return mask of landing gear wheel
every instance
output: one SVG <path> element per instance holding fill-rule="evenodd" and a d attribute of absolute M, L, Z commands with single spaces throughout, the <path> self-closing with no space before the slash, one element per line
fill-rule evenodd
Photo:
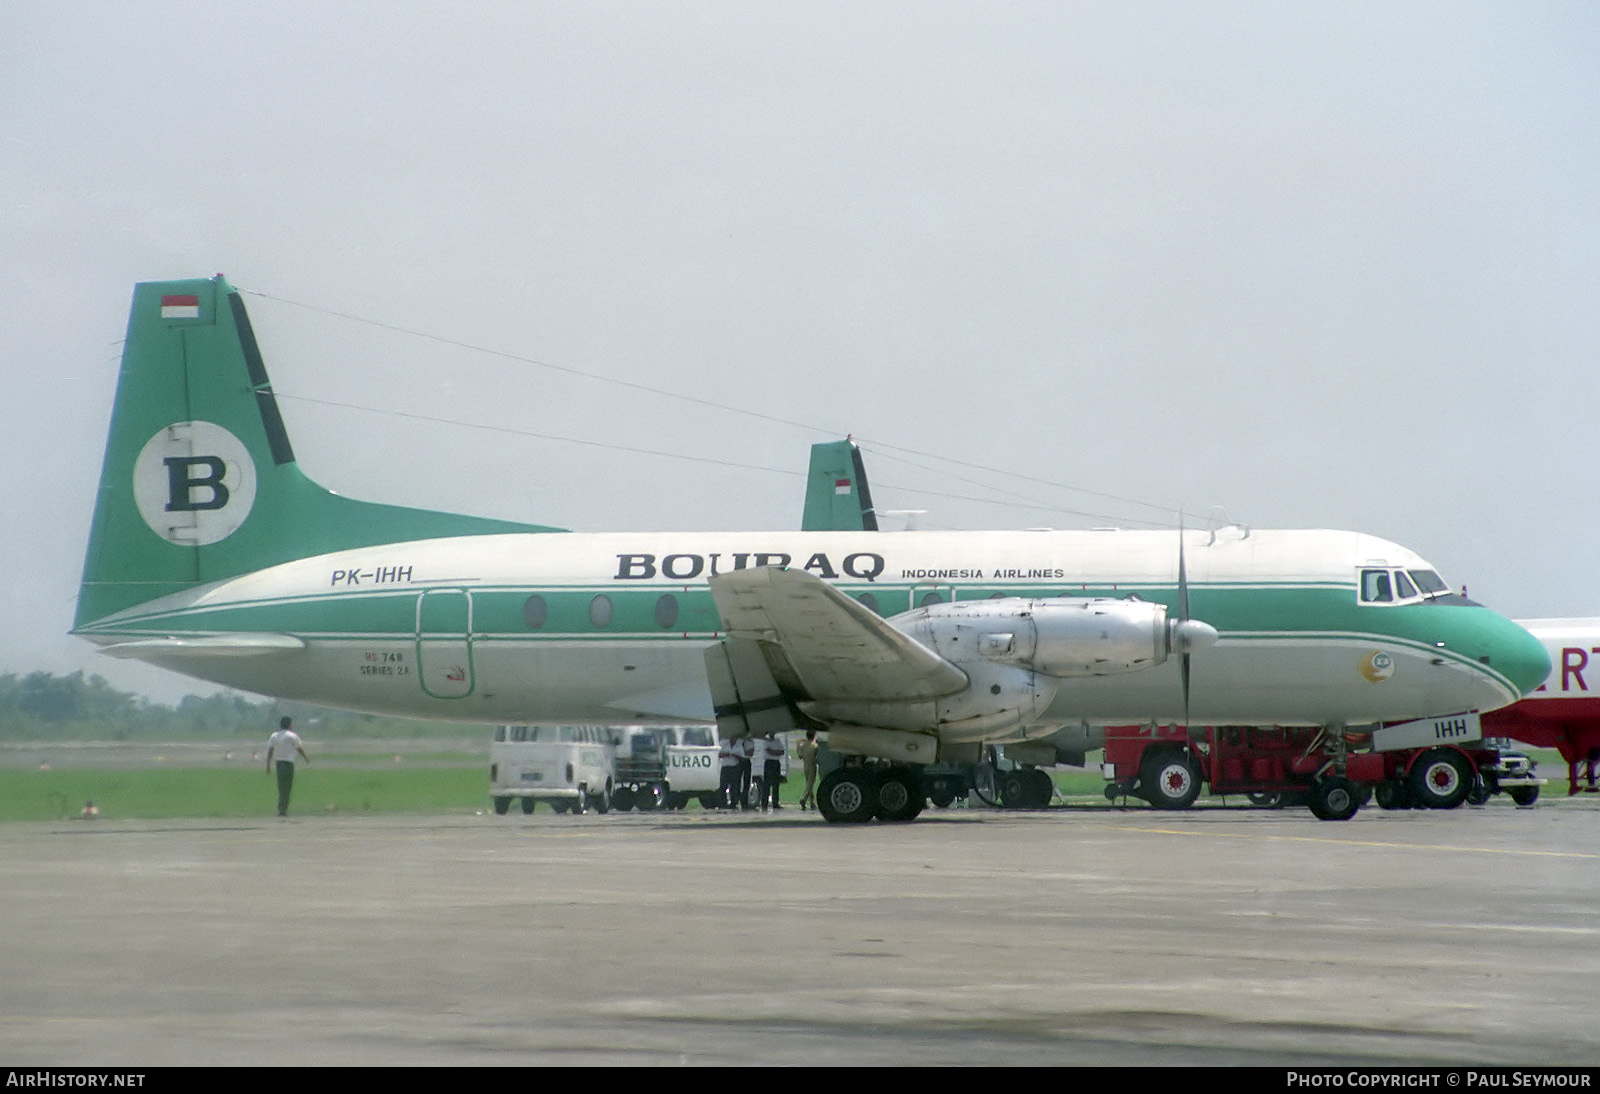
<path fill-rule="evenodd" d="M 1472 775 L 1468 763 L 1460 753 L 1448 748 L 1435 748 L 1423 753 L 1412 766 L 1407 782 L 1413 802 L 1429 808 L 1446 809 L 1457 807 L 1465 799 L 1471 787 Z"/>
<path fill-rule="evenodd" d="M 1048 773 L 1037 767 L 1023 772 L 1029 803 L 1028 808 L 1039 809 L 1047 809 L 1056 792 L 1055 783 Z"/>
<path fill-rule="evenodd" d="M 1360 808 L 1359 798 L 1355 790 L 1347 780 L 1334 776 L 1319 781 L 1312 790 L 1309 804 L 1311 812 L 1320 820 L 1349 820 Z"/>
<path fill-rule="evenodd" d="M 1375 798 L 1380 808 L 1387 810 L 1407 809 L 1411 807 L 1410 795 L 1404 782 L 1394 778 L 1378 784 L 1375 791 Z"/>
<path fill-rule="evenodd" d="M 879 777 L 874 812 L 880 820 L 902 822 L 914 820 L 921 813 L 926 801 L 919 772 L 909 767 L 896 767 Z"/>
<path fill-rule="evenodd" d="M 1510 788 L 1506 791 L 1516 805 L 1520 807 L 1528 807 L 1534 805 L 1540 794 L 1540 786 L 1524 786 Z"/>
<path fill-rule="evenodd" d="M 493 804 L 494 810 L 497 815 L 507 815 L 510 805 L 510 797 L 493 797 Z"/>
<path fill-rule="evenodd" d="M 522 812 L 526 815 L 530 815 L 534 813 L 535 809 L 535 799 L 525 796 L 521 800 L 521 804 Z"/>
<path fill-rule="evenodd" d="M 877 777 L 863 768 L 838 768 L 824 777 L 817 793 L 817 807 L 827 821 L 838 823 L 864 823 L 872 819 L 877 795 Z"/>
<path fill-rule="evenodd" d="M 1140 792 L 1151 805 L 1158 809 L 1179 810 L 1189 808 L 1200 794 L 1201 774 L 1199 765 L 1191 752 L 1177 750 L 1162 750 L 1148 755 L 1140 765 Z"/>

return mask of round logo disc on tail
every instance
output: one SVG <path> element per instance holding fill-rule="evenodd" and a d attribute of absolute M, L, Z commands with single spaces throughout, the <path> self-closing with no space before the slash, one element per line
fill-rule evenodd
<path fill-rule="evenodd" d="M 145 444 L 135 462 L 133 474 L 134 495 L 140 512 L 147 525 L 164 539 L 179 546 L 202 546 L 220 541 L 236 530 L 248 517 L 256 495 L 256 469 L 247 448 L 235 435 L 218 425 L 204 421 L 184 421 L 163 428 Z"/>

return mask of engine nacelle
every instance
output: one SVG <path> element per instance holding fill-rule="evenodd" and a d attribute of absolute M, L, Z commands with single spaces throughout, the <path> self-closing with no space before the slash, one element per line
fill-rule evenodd
<path fill-rule="evenodd" d="M 1137 671 L 1159 665 L 1191 639 L 1195 623 L 1169 623 L 1166 606 L 1143 601 L 1102 598 L 1064 598 L 1042 599 L 1007 598 L 984 601 L 934 605 L 894 618 L 893 624 L 962 668 L 978 661 L 1013 665 L 1056 678 L 1089 677 Z"/>

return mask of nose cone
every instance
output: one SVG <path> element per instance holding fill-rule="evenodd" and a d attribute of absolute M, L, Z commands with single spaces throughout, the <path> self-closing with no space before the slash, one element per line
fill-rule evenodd
<path fill-rule="evenodd" d="M 1518 690 L 1521 696 L 1527 696 L 1548 680 L 1552 667 L 1550 657 L 1543 644 L 1523 627 L 1507 619 L 1501 618 L 1493 641 L 1490 662 L 1493 667 L 1506 676 Z"/>

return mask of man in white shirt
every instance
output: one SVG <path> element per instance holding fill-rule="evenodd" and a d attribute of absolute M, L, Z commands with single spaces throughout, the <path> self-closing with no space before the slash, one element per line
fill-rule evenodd
<path fill-rule="evenodd" d="M 292 718 L 285 716 L 280 719 L 280 729 L 270 737 L 266 758 L 266 771 L 271 774 L 276 769 L 278 789 L 278 815 L 286 817 L 295 770 L 296 754 L 308 764 L 310 760 L 298 735 L 292 730 Z"/>

